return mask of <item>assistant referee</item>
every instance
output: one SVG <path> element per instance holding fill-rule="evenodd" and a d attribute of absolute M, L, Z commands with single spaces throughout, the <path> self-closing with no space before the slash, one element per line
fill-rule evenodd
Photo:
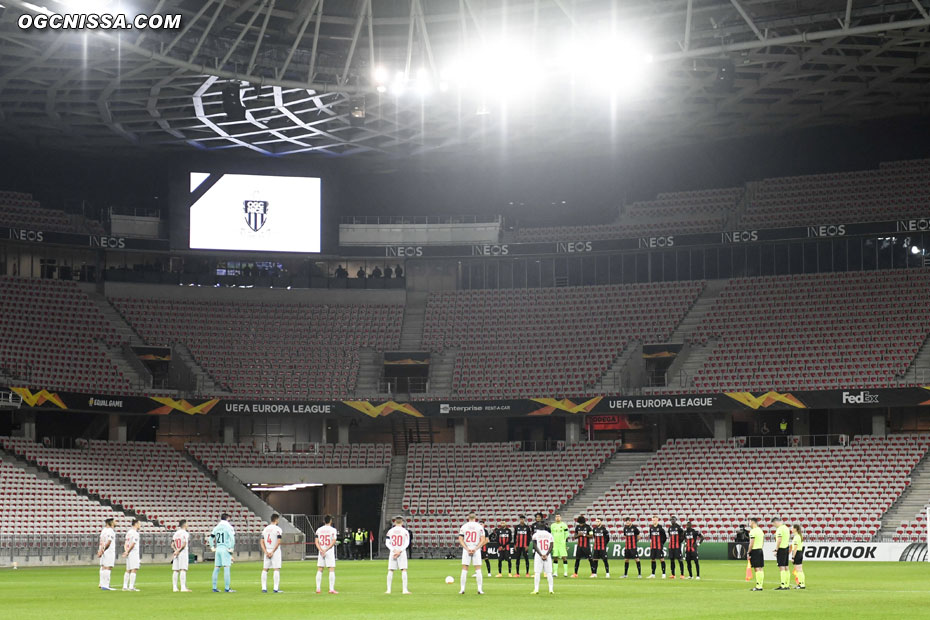
<path fill-rule="evenodd" d="M 749 562 L 754 571 L 755 577 L 755 587 L 750 591 L 762 591 L 764 582 L 764 560 L 763 551 L 764 533 L 758 524 L 760 519 L 754 518 L 749 520 L 750 529 Z"/>

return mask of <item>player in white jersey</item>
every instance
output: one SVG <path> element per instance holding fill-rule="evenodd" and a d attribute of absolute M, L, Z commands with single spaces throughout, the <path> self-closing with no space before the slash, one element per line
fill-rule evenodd
<path fill-rule="evenodd" d="M 338 532 L 332 525 L 332 518 L 329 514 L 324 517 L 324 525 L 317 529 L 315 533 L 315 545 L 318 551 L 318 570 L 316 578 L 316 594 L 321 593 L 322 574 L 324 568 L 329 568 L 329 594 L 339 594 L 335 589 L 335 547 L 338 537 Z"/>
<path fill-rule="evenodd" d="M 106 591 L 111 590 L 110 585 L 111 573 L 116 561 L 116 534 L 114 528 L 115 520 L 111 518 L 105 520 L 105 525 L 100 535 L 97 556 L 99 559 L 100 568 L 99 575 L 99 588 Z"/>
<path fill-rule="evenodd" d="M 393 520 L 394 526 L 387 532 L 386 541 L 386 545 L 390 551 L 387 578 L 387 587 L 386 594 L 391 594 L 392 583 L 394 570 L 400 570 L 402 574 L 402 590 L 403 594 L 411 594 L 408 590 L 408 580 L 407 571 L 408 563 L 407 552 L 410 542 L 410 532 L 403 527 L 403 518 L 397 515 Z"/>
<path fill-rule="evenodd" d="M 140 534 L 141 524 L 138 519 L 133 519 L 130 529 L 126 533 L 123 556 L 126 560 L 126 569 L 124 574 L 123 591 L 138 591 L 135 587 L 136 576 L 141 563 L 140 560 Z"/>
<path fill-rule="evenodd" d="M 483 581 L 481 549 L 488 542 L 483 525 L 477 522 L 477 517 L 475 513 L 469 513 L 467 522 L 461 527 L 458 537 L 458 541 L 463 550 L 462 557 L 462 570 L 460 580 L 460 594 L 464 594 L 466 586 L 469 566 L 473 566 L 477 569 L 475 574 L 478 594 L 483 594 Z"/>
<path fill-rule="evenodd" d="M 538 594 L 540 578 L 541 573 L 546 575 L 550 594 L 554 594 L 553 583 L 553 569 L 552 552 L 554 539 L 551 533 L 542 529 L 537 529 L 531 538 L 535 544 L 534 571 L 535 586 L 532 594 Z"/>
<path fill-rule="evenodd" d="M 263 568 L 261 576 L 261 588 L 263 593 L 267 593 L 267 574 L 269 569 L 273 570 L 273 593 L 279 593 L 280 579 L 280 570 L 282 563 L 281 543 L 283 534 L 282 528 L 278 526 L 280 515 L 274 512 L 271 516 L 269 525 L 264 528 L 260 544 L 263 554 Z"/>
<path fill-rule="evenodd" d="M 172 546 L 173 592 L 191 592 L 186 585 L 186 579 L 189 566 L 189 542 L 190 536 L 187 530 L 187 520 L 181 519 L 178 524 L 178 528 L 174 534 L 172 540 Z M 180 591 L 178 586 L 180 581 Z"/>

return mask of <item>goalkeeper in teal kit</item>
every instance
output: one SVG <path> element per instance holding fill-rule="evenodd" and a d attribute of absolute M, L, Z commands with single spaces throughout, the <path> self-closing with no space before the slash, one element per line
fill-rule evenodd
<path fill-rule="evenodd" d="M 217 588 L 217 580 L 221 566 L 224 572 L 225 593 L 236 592 L 230 589 L 231 581 L 230 569 L 232 561 L 232 554 L 235 544 L 235 533 L 233 527 L 228 521 L 230 515 L 223 513 L 220 521 L 214 528 L 210 536 L 211 547 L 215 554 L 215 566 L 212 579 L 213 592 L 220 592 Z"/>

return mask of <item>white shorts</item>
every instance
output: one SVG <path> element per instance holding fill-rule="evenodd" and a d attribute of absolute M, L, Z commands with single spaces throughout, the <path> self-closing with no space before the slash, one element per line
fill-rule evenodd
<path fill-rule="evenodd" d="M 138 570 L 141 564 L 140 557 L 138 553 L 130 553 L 126 558 L 126 570 Z"/>
<path fill-rule="evenodd" d="M 397 558 L 392 558 L 392 552 L 389 552 L 389 570 L 406 570 L 408 567 L 408 560 L 406 551 L 402 551 Z"/>
<path fill-rule="evenodd" d="M 272 569 L 277 570 L 281 568 L 282 562 L 282 554 L 280 549 L 277 549 L 271 558 L 268 558 L 266 554 L 263 559 L 263 569 Z"/>
<path fill-rule="evenodd" d="M 550 553 L 544 561 L 538 553 L 534 553 L 534 569 L 535 573 L 551 574 L 553 571 L 552 557 Z"/>
<path fill-rule="evenodd" d="M 334 568 L 336 563 L 335 550 L 331 548 L 326 554 L 318 556 L 317 567 L 323 567 Z"/>
<path fill-rule="evenodd" d="M 187 571 L 189 568 L 189 555 L 186 548 L 176 557 L 172 559 L 172 567 L 173 571 Z"/>
<path fill-rule="evenodd" d="M 475 551 L 473 555 L 469 555 L 469 553 L 463 548 L 462 557 L 462 564 L 467 566 L 472 565 L 481 567 L 482 563 L 482 555 L 480 549 Z"/>
<path fill-rule="evenodd" d="M 110 549 L 103 553 L 99 560 L 100 566 L 108 568 L 113 568 L 115 564 L 116 557 L 115 550 Z"/>

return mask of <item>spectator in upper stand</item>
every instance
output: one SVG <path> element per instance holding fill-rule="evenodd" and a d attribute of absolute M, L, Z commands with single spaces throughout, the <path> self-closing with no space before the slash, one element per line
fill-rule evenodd
<path fill-rule="evenodd" d="M 364 268 L 365 267 L 360 267 L 357 272 L 357 278 L 362 279 L 366 278 L 366 272 Z"/>
<path fill-rule="evenodd" d="M 371 274 L 373 278 L 380 278 L 384 275 L 383 274 L 379 266 L 376 265 L 373 270 Z"/>
<path fill-rule="evenodd" d="M 389 279 L 393 277 L 393 271 L 391 267 L 386 265 L 384 275 L 385 279 Z"/>
<path fill-rule="evenodd" d="M 403 277 L 404 273 L 403 269 L 402 268 L 399 264 L 396 264 L 394 269 L 395 277 L 399 278 Z"/>
<path fill-rule="evenodd" d="M 745 543 L 749 542 L 749 533 L 744 524 L 740 524 L 740 525 L 736 533 L 735 532 L 734 542 L 739 543 Z"/>
<path fill-rule="evenodd" d="M 348 272 L 342 265 L 338 265 L 335 271 L 335 277 L 338 278 L 347 278 L 348 276 Z"/>

